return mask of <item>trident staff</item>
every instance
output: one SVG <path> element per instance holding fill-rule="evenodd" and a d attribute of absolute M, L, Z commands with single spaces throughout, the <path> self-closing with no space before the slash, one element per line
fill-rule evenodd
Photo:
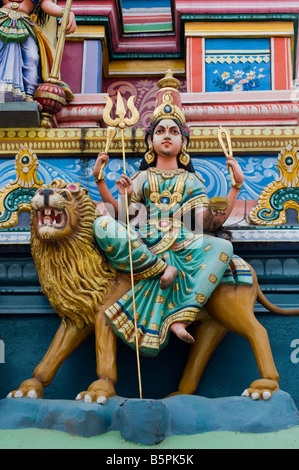
<path fill-rule="evenodd" d="M 127 126 L 131 126 L 137 123 L 139 118 L 139 114 L 138 111 L 134 105 L 134 96 L 132 96 L 128 99 L 127 106 L 131 113 L 131 118 L 126 118 L 126 111 L 123 99 L 119 91 L 117 97 L 116 110 L 115 112 L 118 117 L 116 119 L 112 119 L 110 114 L 113 106 L 113 103 L 110 97 L 106 97 L 107 103 L 103 113 L 103 121 L 109 126 L 107 130 L 107 138 L 105 152 L 107 152 L 112 141 L 116 133 L 116 126 L 121 130 L 123 164 L 123 171 L 126 176 L 125 142 L 124 141 L 124 130 Z M 127 188 L 125 188 L 125 194 L 126 216 L 128 240 L 131 284 L 133 305 L 136 350 L 139 386 L 139 394 L 142 399 L 142 391 L 139 352 L 138 336 L 136 307 L 134 287 L 134 283 L 133 262 L 132 258 L 130 234 L 129 206 Z M 104 161 L 99 172 L 98 180 L 102 180 L 102 173 L 106 164 Z"/>
<path fill-rule="evenodd" d="M 218 139 L 226 157 L 228 161 L 233 158 L 233 154 L 231 140 L 230 135 L 226 128 L 224 128 L 223 129 L 221 125 L 218 130 Z M 232 167 L 229 164 L 229 171 L 230 173 L 232 186 L 239 189 L 243 186 L 240 182 L 240 184 L 236 183 L 235 177 L 234 176 Z M 226 139 L 228 148 L 227 150 L 225 143 L 223 139 L 223 135 Z"/>

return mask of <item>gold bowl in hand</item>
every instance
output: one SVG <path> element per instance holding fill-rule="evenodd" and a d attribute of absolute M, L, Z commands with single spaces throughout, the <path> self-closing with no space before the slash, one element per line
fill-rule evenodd
<path fill-rule="evenodd" d="M 209 201 L 209 206 L 212 210 L 213 212 L 220 211 L 225 211 L 229 205 L 230 203 L 230 202 L 227 198 L 223 197 L 212 197 Z"/>

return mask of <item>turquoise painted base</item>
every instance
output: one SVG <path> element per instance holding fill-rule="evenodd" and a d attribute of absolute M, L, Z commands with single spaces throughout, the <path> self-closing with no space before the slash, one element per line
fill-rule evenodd
<path fill-rule="evenodd" d="M 0 401 L 0 429 L 10 429 L 35 428 L 62 431 L 67 433 L 84 437 L 96 436 L 112 431 L 119 431 L 122 438 L 130 442 L 145 445 L 156 445 L 168 437 L 180 435 L 192 435 L 215 431 L 229 431 L 247 433 L 263 433 L 272 432 L 299 426 L 299 413 L 290 395 L 282 391 L 277 391 L 269 401 L 254 401 L 250 398 L 242 397 L 230 397 L 211 399 L 198 396 L 178 395 L 161 400 L 113 398 L 104 406 L 96 404 L 87 404 L 81 401 L 57 400 L 33 400 L 28 398 L 14 399 L 4 399 Z"/>

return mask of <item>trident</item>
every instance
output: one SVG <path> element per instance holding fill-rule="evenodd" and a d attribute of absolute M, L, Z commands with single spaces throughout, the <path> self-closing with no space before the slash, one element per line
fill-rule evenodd
<path fill-rule="evenodd" d="M 226 128 L 224 128 L 223 129 L 221 125 L 218 130 L 218 139 L 222 148 L 227 159 L 233 158 L 233 154 L 231 140 L 230 135 Z M 231 166 L 229 166 L 229 170 L 232 184 L 233 186 L 237 186 L 235 180 Z M 223 139 L 223 136 L 225 136 L 227 142 L 228 148 L 229 149 L 227 149 Z"/>
<path fill-rule="evenodd" d="M 124 130 L 126 126 L 131 126 L 137 123 L 140 114 L 134 105 L 134 100 L 135 96 L 130 96 L 127 102 L 127 106 L 131 114 L 130 118 L 126 118 L 126 111 L 123 99 L 119 91 L 118 90 L 117 97 L 116 110 L 115 112 L 118 118 L 112 119 L 110 114 L 113 106 L 112 98 L 106 96 L 107 102 L 103 114 L 103 121 L 109 126 L 107 130 L 107 138 L 105 152 L 108 152 L 111 143 L 116 133 L 116 127 L 119 127 L 121 131 L 122 146 L 123 168 L 124 174 L 126 175 L 125 145 L 124 138 Z M 138 341 L 137 318 L 134 287 L 133 267 L 130 237 L 129 214 L 129 206 L 128 201 L 127 188 L 125 187 L 126 216 L 128 239 L 129 255 L 131 282 L 132 296 L 134 317 L 135 339 L 137 362 L 139 388 L 140 400 L 142 397 L 141 375 L 140 370 L 139 348 Z M 106 163 L 103 163 L 100 172 L 101 175 Z"/>

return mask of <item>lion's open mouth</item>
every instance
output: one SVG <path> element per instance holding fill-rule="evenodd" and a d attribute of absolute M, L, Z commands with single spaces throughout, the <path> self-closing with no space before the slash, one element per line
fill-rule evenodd
<path fill-rule="evenodd" d="M 58 229 L 64 228 L 67 222 L 67 215 L 65 211 L 63 210 L 58 210 L 51 208 L 45 208 L 40 210 L 36 212 L 36 214 L 38 226 L 40 228 L 45 226 L 49 226 L 54 227 Z"/>

